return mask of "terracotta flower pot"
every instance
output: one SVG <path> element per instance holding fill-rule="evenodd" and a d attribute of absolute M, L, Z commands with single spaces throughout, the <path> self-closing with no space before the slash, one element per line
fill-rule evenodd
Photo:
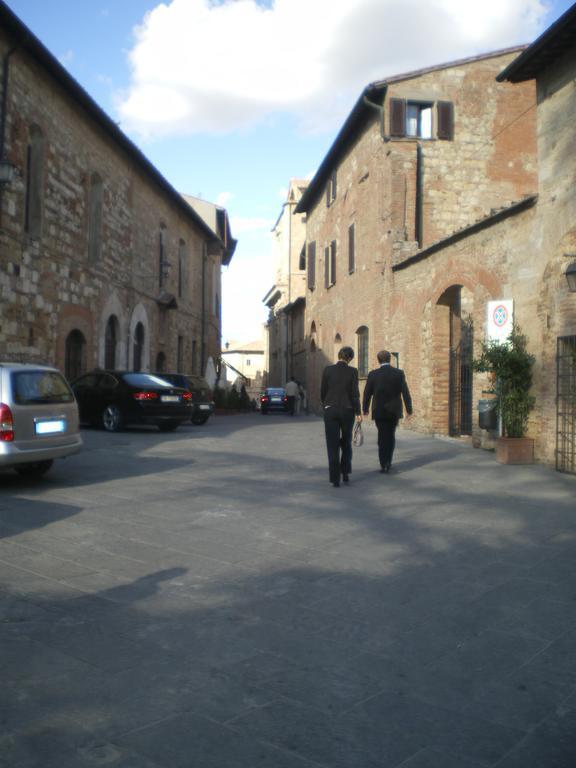
<path fill-rule="evenodd" d="M 497 440 L 496 447 L 496 458 L 499 463 L 508 464 L 534 464 L 534 439 L 526 437 L 516 438 L 501 437 Z"/>

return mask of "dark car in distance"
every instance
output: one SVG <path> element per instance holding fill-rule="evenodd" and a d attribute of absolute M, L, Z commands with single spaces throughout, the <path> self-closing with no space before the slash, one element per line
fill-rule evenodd
<path fill-rule="evenodd" d="M 193 374 L 171 373 L 157 373 L 152 374 L 171 383 L 176 386 L 184 388 L 191 394 L 192 398 L 191 420 L 194 425 L 202 425 L 206 423 L 210 415 L 214 413 L 215 407 L 212 391 L 204 378 L 198 375 Z"/>
<path fill-rule="evenodd" d="M 260 397 L 260 410 L 262 415 L 265 415 L 270 412 L 287 412 L 288 408 L 288 399 L 284 388 L 267 388 Z"/>
<path fill-rule="evenodd" d="M 80 376 L 71 385 L 78 403 L 80 420 L 113 432 L 121 430 L 125 425 L 147 424 L 156 426 L 162 431 L 171 431 L 190 419 L 192 398 L 189 392 L 149 373 L 111 370 L 98 370 Z"/>

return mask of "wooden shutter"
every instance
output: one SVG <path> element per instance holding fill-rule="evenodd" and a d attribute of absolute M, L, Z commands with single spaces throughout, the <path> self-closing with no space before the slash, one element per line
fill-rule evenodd
<path fill-rule="evenodd" d="M 406 102 L 404 99 L 392 98 L 390 100 L 390 136 L 401 137 L 406 136 Z"/>
<path fill-rule="evenodd" d="M 308 245 L 308 286 L 309 290 L 313 291 L 315 287 L 315 283 L 316 253 L 316 244 L 317 243 L 313 242 Z"/>
<path fill-rule="evenodd" d="M 325 247 L 324 252 L 324 276 L 325 288 L 328 288 L 330 284 L 330 251 L 329 247 Z"/>
<path fill-rule="evenodd" d="M 332 241 L 330 248 L 330 283 L 331 285 L 335 284 L 336 280 L 336 264 L 337 246 L 336 241 Z"/>
<path fill-rule="evenodd" d="M 330 178 L 327 183 L 326 190 L 326 206 L 329 207 L 331 203 L 331 190 L 332 182 L 331 178 Z"/>
<path fill-rule="evenodd" d="M 452 102 L 444 101 L 439 101 L 437 105 L 437 110 L 438 126 L 437 135 L 439 139 L 449 140 L 453 140 L 454 136 L 454 108 Z"/>
<path fill-rule="evenodd" d="M 332 174 L 332 191 L 331 198 L 333 202 L 336 199 L 337 191 L 337 173 L 335 170 Z"/>
<path fill-rule="evenodd" d="M 348 231 L 348 265 L 349 273 L 354 272 L 355 268 L 355 224 L 350 224 Z"/>

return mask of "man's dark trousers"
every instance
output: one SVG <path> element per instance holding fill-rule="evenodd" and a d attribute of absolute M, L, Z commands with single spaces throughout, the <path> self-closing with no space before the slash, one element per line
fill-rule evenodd
<path fill-rule="evenodd" d="M 351 474 L 352 446 L 352 435 L 355 416 L 352 408 L 329 407 L 324 409 L 324 418 L 329 469 L 330 483 L 339 482 L 341 474 Z"/>
<path fill-rule="evenodd" d="M 390 467 L 395 446 L 395 434 L 398 423 L 398 418 L 391 416 L 386 419 L 375 419 L 378 433 L 378 443 L 379 459 L 381 468 L 386 469 Z"/>
<path fill-rule="evenodd" d="M 296 396 L 292 396 L 288 395 L 287 398 L 287 407 L 288 413 L 292 416 L 296 415 L 295 414 Z"/>

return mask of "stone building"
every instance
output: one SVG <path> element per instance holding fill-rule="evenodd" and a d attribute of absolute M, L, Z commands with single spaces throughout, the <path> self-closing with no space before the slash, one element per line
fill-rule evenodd
<path fill-rule="evenodd" d="M 222 360 L 225 366 L 226 379 L 231 383 L 237 386 L 244 386 L 250 399 L 257 400 L 265 386 L 266 371 L 265 346 L 263 339 L 242 343 L 233 341 L 225 344 L 222 353 Z"/>
<path fill-rule="evenodd" d="M 535 110 L 535 86 L 530 82 L 517 85 L 496 82 L 496 77 L 523 49 L 516 48 L 437 66 L 373 83 L 364 90 L 295 210 L 307 214 L 306 344 L 308 351 L 308 390 L 312 405 L 318 407 L 318 389 L 322 367 L 333 360 L 342 344 L 354 346 L 361 379 L 376 362 L 375 353 L 383 347 L 395 353 L 397 363 L 406 370 L 414 391 L 415 413 L 410 425 L 418 429 L 456 435 L 471 434 L 473 411 L 470 366 L 472 346 L 467 319 L 472 311 L 472 294 L 495 292 L 497 279 L 491 270 L 472 258 L 474 269 L 464 282 L 457 263 L 454 277 L 447 268 L 407 269 L 408 265 L 423 263 L 422 254 L 502 208 L 529 207 L 537 185 Z"/>
<path fill-rule="evenodd" d="M 266 325 L 268 358 L 268 386 L 283 386 L 291 375 L 302 382 L 306 380 L 306 365 L 304 335 L 304 315 L 306 284 L 306 270 L 305 247 L 306 232 L 305 215 L 294 213 L 308 185 L 307 180 L 291 179 L 287 196 L 272 232 L 273 238 L 273 247 L 272 254 L 276 267 L 275 281 L 263 300 L 269 311 L 269 318 Z"/>
<path fill-rule="evenodd" d="M 71 378 L 92 367 L 203 371 L 208 359 L 220 356 L 220 267 L 230 260 L 234 248 L 191 207 L 4 3 L 0 3 L 0 59 L 3 77 L 0 130 L 0 157 L 3 181 L 0 185 L 0 358 L 56 364 Z"/>

